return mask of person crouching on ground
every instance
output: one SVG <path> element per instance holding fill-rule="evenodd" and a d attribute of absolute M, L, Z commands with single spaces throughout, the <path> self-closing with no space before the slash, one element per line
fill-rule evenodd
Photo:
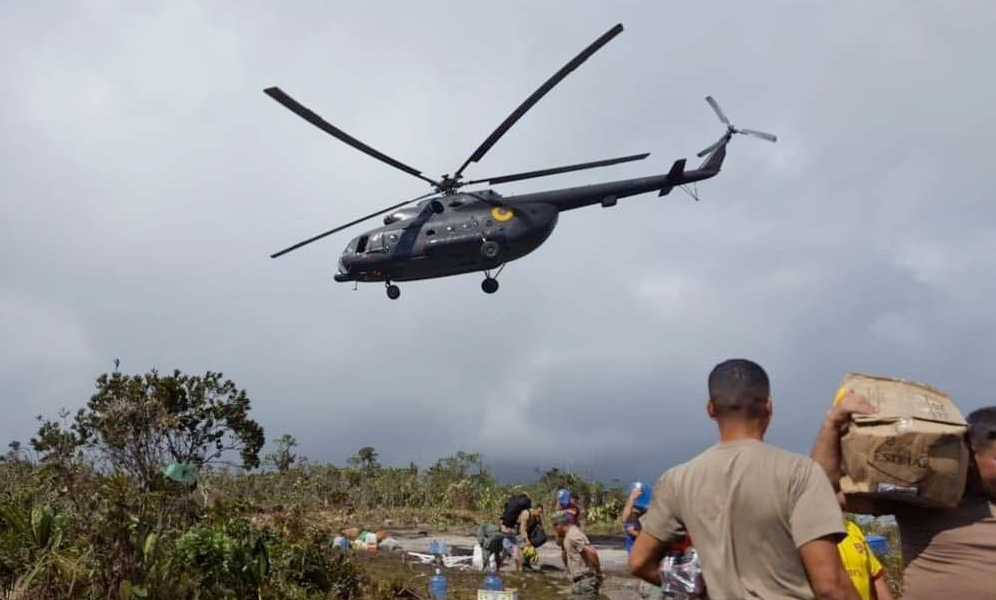
<path fill-rule="evenodd" d="M 844 519 L 827 475 L 812 459 L 767 445 L 762 441 L 773 414 L 769 378 L 759 364 L 743 359 L 732 359 L 717 365 L 709 375 L 707 413 L 718 424 L 720 441 L 690 461 L 666 471 L 656 483 L 648 512 L 641 520 L 642 528 L 630 554 L 629 567 L 633 574 L 651 583 L 660 584 L 659 565 L 669 544 L 678 541 L 687 533 L 695 543 L 709 597 L 725 600 L 756 598 L 767 600 L 860 600 L 841 565 L 836 544 L 845 537 Z"/>
<path fill-rule="evenodd" d="M 941 598 L 964 600 L 982 600 L 996 598 L 996 478 L 996 405 L 976 410 L 968 415 L 966 441 L 971 451 L 968 479 L 961 502 L 955 508 L 927 509 L 881 499 L 840 495 L 848 511 L 864 514 L 894 514 L 899 529 L 904 565 L 903 600 L 930 600 Z M 874 414 L 874 407 L 862 396 L 848 392 L 827 414 L 810 455 L 824 467 L 837 490 L 842 475 L 840 437 L 845 431 L 852 414 Z"/>
<path fill-rule="evenodd" d="M 604 579 L 598 554 L 585 535 L 572 521 L 572 516 L 564 511 L 557 511 L 552 515 L 551 522 L 556 533 L 558 542 L 562 550 L 562 559 L 572 586 L 571 592 L 572 598 L 591 600 L 597 598 L 601 584 Z"/>
<path fill-rule="evenodd" d="M 504 534 L 503 547 L 503 555 L 510 558 L 514 562 L 516 570 L 521 572 L 526 567 L 533 569 L 538 565 L 539 557 L 535 546 L 545 542 L 545 534 L 542 541 L 534 542 L 537 533 L 542 531 L 543 506 L 539 504 L 534 507 L 528 495 L 523 493 L 518 493 L 510 496 L 504 507 L 500 522 L 500 531 Z"/>
<path fill-rule="evenodd" d="M 543 529 L 543 519 L 544 509 L 542 504 L 538 504 L 520 514 L 518 521 L 518 541 L 522 558 L 522 565 L 524 570 L 538 570 L 539 556 L 537 548 L 546 542 L 546 535 Z"/>

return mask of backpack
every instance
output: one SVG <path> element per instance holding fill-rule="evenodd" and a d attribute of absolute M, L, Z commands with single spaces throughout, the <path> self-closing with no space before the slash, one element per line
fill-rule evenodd
<path fill-rule="evenodd" d="M 541 522 L 537 520 L 528 530 L 528 536 L 530 544 L 534 547 L 538 548 L 545 544 L 548 539 L 547 535 L 543 527 Z"/>
<path fill-rule="evenodd" d="M 531 499 L 525 494 L 521 493 L 511 496 L 505 504 L 501 518 L 501 524 L 507 528 L 511 529 L 515 529 L 522 511 L 532 509 Z"/>

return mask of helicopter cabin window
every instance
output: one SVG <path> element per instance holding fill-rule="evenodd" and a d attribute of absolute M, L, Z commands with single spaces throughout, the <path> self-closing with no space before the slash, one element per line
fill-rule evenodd
<path fill-rule="evenodd" d="M 383 233 L 378 232 L 369 236 L 366 253 L 384 252 L 387 250 Z"/>
<path fill-rule="evenodd" d="M 425 234 L 427 236 L 434 236 L 436 232 L 435 231 L 434 229 L 428 229 Z"/>
<path fill-rule="evenodd" d="M 358 254 L 363 254 L 366 250 L 368 239 L 368 235 L 363 235 L 358 238 L 355 252 Z"/>

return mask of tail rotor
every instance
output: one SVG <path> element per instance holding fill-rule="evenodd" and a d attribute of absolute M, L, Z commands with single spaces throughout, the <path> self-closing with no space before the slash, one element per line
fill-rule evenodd
<path fill-rule="evenodd" d="M 712 96 L 706 96 L 706 101 L 714 111 L 719 119 L 727 128 L 727 132 L 716 142 L 698 153 L 697 156 L 703 157 L 713 152 L 726 145 L 730 140 L 734 134 L 741 134 L 773 142 L 777 142 L 777 136 L 773 134 L 761 131 L 751 129 L 735 127 L 729 120 L 716 101 Z"/>

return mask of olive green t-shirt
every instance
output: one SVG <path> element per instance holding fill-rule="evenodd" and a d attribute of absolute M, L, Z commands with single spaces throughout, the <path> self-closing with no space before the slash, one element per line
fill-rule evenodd
<path fill-rule="evenodd" d="M 894 511 L 899 527 L 906 567 L 904 575 L 904 599 L 915 600 L 946 598 L 961 600 L 982 600 L 996 598 L 996 502 L 978 495 L 968 495 L 954 508 L 933 510 L 897 505 Z"/>
<path fill-rule="evenodd" d="M 643 530 L 661 542 L 670 543 L 679 540 L 687 530 L 699 555 L 708 595 L 711 600 L 739 600 L 753 598 L 767 600 L 814 599 L 798 548 L 808 542 L 828 535 L 838 542 L 846 536 L 843 517 L 831 485 L 823 469 L 810 458 L 785 451 L 755 440 L 719 443 L 687 463 L 669 469 L 657 480 L 648 513 L 641 519 Z"/>

